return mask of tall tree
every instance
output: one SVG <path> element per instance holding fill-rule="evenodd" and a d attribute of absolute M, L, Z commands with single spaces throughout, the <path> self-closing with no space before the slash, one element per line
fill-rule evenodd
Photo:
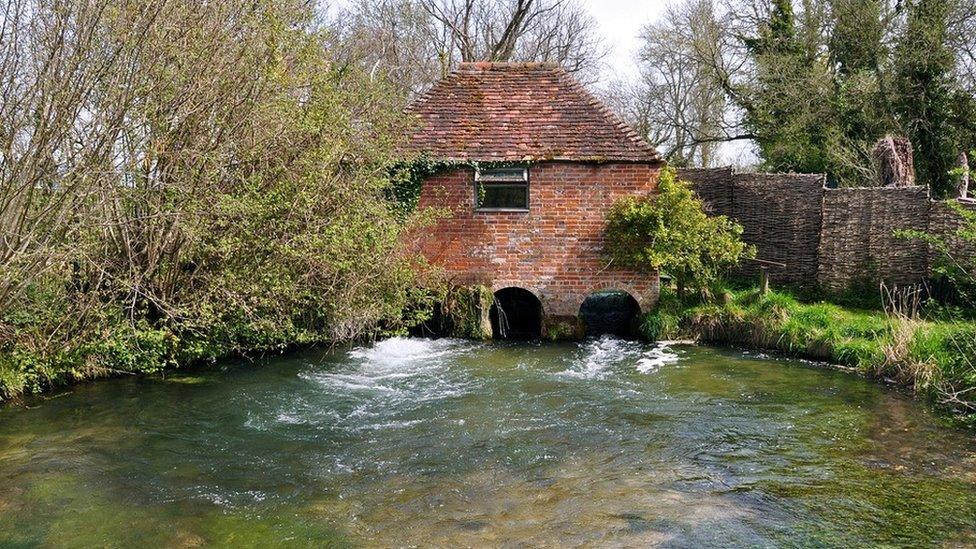
<path fill-rule="evenodd" d="M 956 58 L 957 73 L 961 85 L 972 94 L 976 94 L 976 0 L 957 0 L 950 5 L 952 10 L 949 19 L 949 33 L 948 40 Z"/>
<path fill-rule="evenodd" d="M 718 161 L 717 147 L 723 142 L 751 138 L 751 134 L 744 134 L 729 111 L 729 100 L 721 79 L 727 65 L 723 41 L 727 39 L 727 32 L 717 14 L 713 0 L 693 0 L 683 4 L 670 6 L 661 20 L 645 27 L 640 34 L 642 45 L 637 57 L 639 77 L 635 82 L 614 82 L 606 94 L 608 102 L 616 109 L 672 163 L 678 165 L 710 166 Z"/>
<path fill-rule="evenodd" d="M 444 52 L 449 50 L 450 34 L 436 24 L 427 11 L 417 2 L 410 0 L 358 0 L 338 21 L 339 46 L 345 48 L 349 62 L 359 61 L 373 76 L 380 74 L 406 98 L 411 97 L 421 92 L 442 76 L 449 63 L 443 58 Z"/>
<path fill-rule="evenodd" d="M 822 172 L 830 169 L 829 151 L 838 144 L 837 118 L 830 75 L 817 47 L 816 30 L 807 25 L 803 32 L 798 28 L 797 18 L 790 0 L 773 0 L 766 16 L 760 20 L 754 34 L 742 38 L 754 68 L 744 89 L 747 99 L 741 102 L 747 125 L 755 136 L 765 168 L 777 171 Z M 808 17 L 807 23 L 817 24 Z"/>
<path fill-rule="evenodd" d="M 351 59 L 357 59 L 374 73 L 381 73 L 408 98 L 418 94 L 463 61 L 540 61 L 557 63 L 587 81 L 594 81 L 606 51 L 594 20 L 578 0 L 360 0 L 339 18 L 338 26 Z"/>
<path fill-rule="evenodd" d="M 661 20 L 644 30 L 640 81 L 614 86 L 613 102 L 678 162 L 702 163 L 701 144 L 746 138 L 754 140 L 763 169 L 781 171 L 826 172 L 830 180 L 842 186 L 869 185 L 878 181 L 870 151 L 879 138 L 890 133 L 908 135 L 914 144 L 919 183 L 930 184 L 938 195 L 951 187 L 949 172 L 958 161 L 959 153 L 974 146 L 976 71 L 976 0 L 911 0 L 907 3 L 873 0 L 683 0 L 668 9 Z M 694 98 L 709 97 L 714 89 L 721 89 L 722 100 L 713 103 L 722 114 L 703 117 Z"/>
<path fill-rule="evenodd" d="M 863 185 L 875 179 L 871 150 L 874 143 L 897 126 L 886 96 L 886 67 L 889 56 L 888 37 L 892 25 L 893 13 L 883 0 L 830 0 L 831 17 L 829 33 L 828 52 L 831 68 L 834 74 L 834 84 L 841 135 L 840 145 L 831 152 L 831 167 L 834 176 L 839 182 L 855 185 Z"/>
<path fill-rule="evenodd" d="M 887 29 L 885 3 L 881 0 L 830 0 L 829 4 L 832 17 L 829 40 L 829 54 L 838 74 L 844 76 L 862 71 L 879 72 L 887 55 L 887 50 L 884 42 Z"/>
<path fill-rule="evenodd" d="M 572 72 L 595 74 L 596 65 L 605 54 L 595 21 L 577 0 L 419 0 L 421 5 L 450 35 L 451 53 L 444 56 L 456 61 L 547 61 L 559 63 Z"/>
<path fill-rule="evenodd" d="M 955 166 L 958 154 L 972 144 L 971 123 L 973 112 L 973 97 L 962 89 L 956 78 L 956 59 L 948 43 L 951 8 L 950 0 L 913 0 L 906 5 L 906 20 L 895 50 L 893 82 L 893 108 L 907 131 L 914 147 L 916 173 L 920 182 L 928 184 L 936 195 L 947 195 L 955 185 L 949 173 Z"/>

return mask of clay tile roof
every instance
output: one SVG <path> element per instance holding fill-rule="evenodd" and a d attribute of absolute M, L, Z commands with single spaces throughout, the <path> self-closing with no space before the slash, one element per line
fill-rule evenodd
<path fill-rule="evenodd" d="M 409 106 L 407 112 L 419 117 L 419 126 L 411 136 L 406 148 L 407 153 L 425 153 L 436 159 L 467 161 L 528 161 L 537 160 L 658 162 L 660 158 L 656 150 L 591 94 L 560 66 L 544 63 L 479 63 L 465 63 Z"/>

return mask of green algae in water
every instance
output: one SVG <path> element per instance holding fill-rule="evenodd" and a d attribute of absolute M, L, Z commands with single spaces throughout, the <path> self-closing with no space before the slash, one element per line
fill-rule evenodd
<path fill-rule="evenodd" d="M 127 494 L 90 484 L 74 475 L 53 473 L 26 480 L 22 487 L 0 496 L 0 546 L 102 547 L 165 546 L 209 546 L 262 547 L 283 545 L 318 547 L 346 547 L 350 545 L 336 528 L 308 513 L 305 507 L 284 506 L 271 512 L 255 512 L 243 509 L 238 512 L 229 512 L 219 506 L 178 503 L 168 505 L 156 503 L 127 501 Z"/>
<path fill-rule="evenodd" d="M 163 378 L 164 382 L 191 385 L 195 385 L 220 381 L 209 377 L 185 375 L 172 375 Z"/>
<path fill-rule="evenodd" d="M 794 361 L 695 347 L 666 348 L 607 338 L 577 344 L 479 343 L 456 340 L 393 339 L 362 348 L 309 353 L 252 364 L 227 364 L 220 371 L 180 376 L 202 383 L 127 378 L 80 386 L 64 397 L 0 410 L 0 546 L 477 546 L 521 543 L 526 545 L 865 546 L 972 545 L 976 539 L 976 447 L 972 433 L 947 428 L 911 399 L 861 379 Z"/>

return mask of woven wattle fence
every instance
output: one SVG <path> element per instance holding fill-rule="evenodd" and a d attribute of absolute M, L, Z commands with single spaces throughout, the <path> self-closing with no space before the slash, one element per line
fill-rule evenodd
<path fill-rule="evenodd" d="M 962 218 L 944 202 L 934 202 L 930 210 L 929 231 L 936 234 L 947 235 L 955 257 L 970 259 L 976 257 L 976 248 L 970 243 L 962 240 L 955 236 L 957 232 L 962 226 Z M 966 210 L 976 213 L 976 200 L 971 199 L 967 200 L 959 200 L 958 203 Z M 931 267 L 935 264 L 937 258 L 933 257 Z"/>
<path fill-rule="evenodd" d="M 696 193 L 705 203 L 709 214 L 732 216 L 733 196 L 732 181 L 735 175 L 731 167 L 724 167 L 720 168 L 708 169 L 684 168 L 678 170 L 679 178 L 691 183 Z"/>
<path fill-rule="evenodd" d="M 916 283 L 927 279 L 929 253 L 927 244 L 920 240 L 901 238 L 895 235 L 898 229 L 928 231 L 929 213 L 931 204 L 925 187 L 879 187 L 826 190 L 824 198 L 823 219 L 820 252 L 819 281 L 823 287 L 833 290 L 841 290 L 854 284 L 861 283 L 869 287 L 881 280 L 898 285 Z"/>
<path fill-rule="evenodd" d="M 873 285 L 882 280 L 892 284 L 919 283 L 930 277 L 934 251 L 921 241 L 895 237 L 897 229 L 912 229 L 950 236 L 960 225 L 959 217 L 944 203 L 930 201 L 925 187 L 885 187 L 826 189 L 822 174 L 772 174 L 736 173 L 731 168 L 678 169 L 679 178 L 689 181 L 712 215 L 726 215 L 744 226 L 743 240 L 756 246 L 759 263 L 746 261 L 739 267 L 742 275 L 755 275 L 761 265 L 766 265 L 773 283 L 800 288 L 818 286 L 836 292 L 861 284 Z M 976 212 L 976 201 L 963 201 L 964 206 Z M 957 242 L 964 253 L 976 253 Z"/>
<path fill-rule="evenodd" d="M 770 278 L 773 282 L 794 286 L 804 286 L 812 284 L 816 280 L 819 261 L 818 257 L 821 232 L 821 207 L 824 178 L 818 175 L 751 174 L 736 174 L 733 178 L 733 202 L 732 217 L 743 225 L 743 240 L 755 244 L 757 251 L 756 259 L 772 263 L 768 266 Z M 742 266 L 743 273 L 749 275 L 757 274 L 760 263 L 746 261 Z"/>

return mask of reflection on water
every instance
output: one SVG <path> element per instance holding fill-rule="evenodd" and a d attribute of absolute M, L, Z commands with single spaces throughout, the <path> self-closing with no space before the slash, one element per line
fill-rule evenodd
<path fill-rule="evenodd" d="M 312 353 L 155 380 L 123 379 L 78 387 L 62 395 L 0 410 L 0 545 L 113 546 L 277 545 L 476 546 L 489 544 L 649 546 L 808 545 L 968 545 L 976 543 L 976 447 L 971 433 L 947 429 L 911 400 L 863 380 L 793 361 L 760 358 L 737 352 L 663 344 L 649 345 L 606 337 L 577 344 L 478 343 L 456 340 L 393 339 L 354 349 Z"/>

